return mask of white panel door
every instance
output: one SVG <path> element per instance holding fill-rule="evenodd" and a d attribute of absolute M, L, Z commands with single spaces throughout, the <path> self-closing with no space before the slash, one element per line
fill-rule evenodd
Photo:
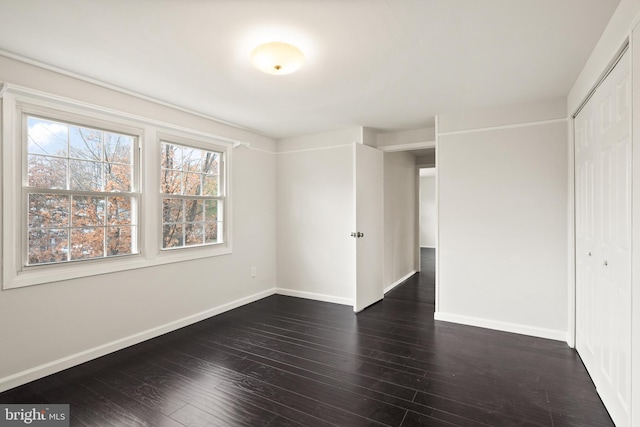
<path fill-rule="evenodd" d="M 354 237 L 356 248 L 356 302 L 353 310 L 357 312 L 382 299 L 384 295 L 383 282 L 383 209 L 383 151 L 360 144 L 355 144 L 354 148 L 355 152 L 355 225 L 354 232 L 360 233 L 362 237 Z"/>
<path fill-rule="evenodd" d="M 597 197 L 596 192 L 598 188 L 595 184 L 596 169 L 598 165 L 596 159 L 593 105 L 589 102 L 574 120 L 575 150 L 575 196 L 576 276 L 576 347 L 585 365 L 595 365 L 596 330 L 599 326 L 594 322 L 597 300 L 595 274 L 597 259 L 602 258 L 598 252 L 595 238 L 596 214 L 595 201 Z"/>
<path fill-rule="evenodd" d="M 617 426 L 630 426 L 631 332 L 631 89 L 629 54 L 625 54 L 599 87 L 575 120 L 576 151 L 576 347 L 593 379 L 599 394 Z"/>

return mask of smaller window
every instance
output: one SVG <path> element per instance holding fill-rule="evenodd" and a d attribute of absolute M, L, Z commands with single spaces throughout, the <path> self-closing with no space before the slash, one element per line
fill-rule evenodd
<path fill-rule="evenodd" d="M 225 195 L 223 177 L 223 152 L 209 150 L 167 141 L 161 141 L 161 171 L 162 215 L 162 249 L 172 249 L 197 246 L 221 244 L 225 241 L 223 224 Z"/>

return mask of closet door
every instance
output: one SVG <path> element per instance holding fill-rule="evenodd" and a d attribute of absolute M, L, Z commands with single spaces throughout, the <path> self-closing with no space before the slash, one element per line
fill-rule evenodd
<path fill-rule="evenodd" d="M 628 426 L 630 421 L 631 335 L 631 93 L 629 55 L 625 54 L 599 87 L 575 120 L 576 152 L 576 347 L 594 381 L 599 394 L 617 426 Z"/>
<path fill-rule="evenodd" d="M 574 121 L 575 149 L 575 226 L 576 248 L 575 254 L 576 264 L 576 348 L 586 366 L 593 366 L 597 365 L 595 353 L 598 342 L 598 330 L 600 326 L 596 321 L 596 316 L 598 296 L 596 294 L 596 278 L 597 260 L 602 256 L 597 252 L 598 246 L 596 240 L 596 225 L 599 221 L 595 202 L 598 197 L 597 193 L 596 177 L 600 174 L 596 171 L 598 167 L 594 129 L 594 118 L 593 97 L 590 102 L 584 107 Z"/>

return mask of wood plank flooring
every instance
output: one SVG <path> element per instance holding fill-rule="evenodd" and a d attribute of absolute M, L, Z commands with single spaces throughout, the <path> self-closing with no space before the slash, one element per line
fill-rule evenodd
<path fill-rule="evenodd" d="M 423 250 L 423 270 L 386 295 L 385 300 L 356 315 L 350 307 L 275 295 L 191 326 L 0 394 L 0 403 L 70 403 L 73 425 L 84 426 L 413 426 L 613 426 L 577 354 L 564 343 L 434 321 L 434 250 Z"/>

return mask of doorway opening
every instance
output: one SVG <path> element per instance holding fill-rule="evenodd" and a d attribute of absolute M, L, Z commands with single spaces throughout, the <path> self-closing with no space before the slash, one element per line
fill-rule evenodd
<path fill-rule="evenodd" d="M 418 204 L 418 243 L 419 263 L 419 271 L 423 271 L 426 268 L 435 268 L 435 258 L 435 254 L 437 247 L 437 213 L 436 180 L 436 167 L 419 167 Z"/>

